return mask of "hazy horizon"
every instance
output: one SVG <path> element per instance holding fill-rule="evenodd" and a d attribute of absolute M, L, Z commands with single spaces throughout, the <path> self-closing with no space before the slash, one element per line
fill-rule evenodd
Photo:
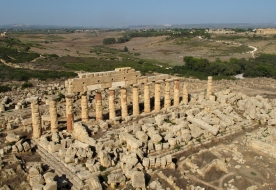
<path fill-rule="evenodd" d="M 199 0 L 193 1 L 181 0 L 175 0 L 171 2 L 162 0 L 138 1 L 114 0 L 97 1 L 81 0 L 83 1 L 65 0 L 56 1 L 52 0 L 44 1 L 37 1 L 33 0 L 25 1 L 14 0 L 12 1 L 2 1 L 0 9 L 0 25 L 20 24 L 29 25 L 75 26 L 88 27 L 127 27 L 133 25 L 171 25 L 194 24 L 209 24 L 256 23 L 276 23 L 276 1 L 272 0 L 267 0 L 263 2 L 258 0 L 243 0 L 242 2 L 237 0 L 227 1 L 212 0 L 208 1 Z"/>

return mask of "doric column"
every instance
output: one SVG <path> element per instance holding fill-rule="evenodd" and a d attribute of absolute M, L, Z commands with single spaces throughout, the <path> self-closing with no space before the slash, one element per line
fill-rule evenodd
<path fill-rule="evenodd" d="M 185 104 L 189 103 L 188 102 L 188 98 L 189 98 L 187 87 L 185 83 L 184 82 L 183 89 L 183 93 L 182 102 Z"/>
<path fill-rule="evenodd" d="M 150 111 L 150 92 L 149 87 L 150 83 L 148 83 L 144 85 L 144 112 L 146 113 L 150 113 L 151 109 Z"/>
<path fill-rule="evenodd" d="M 186 104 L 188 103 L 188 93 L 186 84 L 184 84 L 183 87 L 183 93 L 182 102 Z"/>
<path fill-rule="evenodd" d="M 139 115 L 139 96 L 138 89 L 138 85 L 133 85 L 133 115 Z"/>
<path fill-rule="evenodd" d="M 164 103 L 164 107 L 167 108 L 171 106 L 170 90 L 171 82 L 173 80 L 168 79 L 166 80 L 165 81 L 165 92 Z"/>
<path fill-rule="evenodd" d="M 57 101 L 59 97 L 55 95 L 51 95 L 53 96 L 49 96 L 49 110 L 50 114 L 51 126 L 51 131 L 52 133 L 57 132 L 58 132 L 58 124 L 57 109 Z"/>
<path fill-rule="evenodd" d="M 31 102 L 32 121 L 33 133 L 33 137 L 36 138 L 40 138 L 41 134 L 41 119 L 39 111 L 38 98 L 39 97 L 36 97 L 28 99 L 29 102 Z"/>
<path fill-rule="evenodd" d="M 103 120 L 103 116 L 102 103 L 102 98 L 101 93 L 100 91 L 96 91 L 96 97 L 95 95 L 96 101 L 96 121 Z"/>
<path fill-rule="evenodd" d="M 211 94 L 212 96 L 212 76 L 208 76 L 207 90 L 207 98 L 208 100 Z"/>
<path fill-rule="evenodd" d="M 66 113 L 67 127 L 67 131 L 72 131 L 73 129 L 74 118 L 73 111 L 73 100 L 74 94 L 72 93 L 67 94 L 65 95 L 66 99 Z"/>
<path fill-rule="evenodd" d="M 174 106 L 178 106 L 179 104 L 179 92 L 180 86 L 179 79 L 175 79 L 174 82 Z"/>
<path fill-rule="evenodd" d="M 122 118 L 124 118 L 128 115 L 127 102 L 127 92 L 126 87 L 121 87 L 121 114 Z"/>
<path fill-rule="evenodd" d="M 81 118 L 83 122 L 87 122 L 89 117 L 88 106 L 87 96 L 87 92 L 84 92 L 81 97 L 81 110 L 82 108 Z"/>
<path fill-rule="evenodd" d="M 155 91 L 154 104 L 154 108 L 155 112 L 156 112 L 160 111 L 161 107 L 160 102 L 160 81 L 156 81 L 155 84 Z"/>
<path fill-rule="evenodd" d="M 115 89 L 113 88 L 109 88 L 109 119 L 111 120 L 115 118 L 116 117 L 115 106 Z"/>
<path fill-rule="evenodd" d="M 0 112 L 5 112 L 5 104 L 4 103 L 0 103 Z"/>

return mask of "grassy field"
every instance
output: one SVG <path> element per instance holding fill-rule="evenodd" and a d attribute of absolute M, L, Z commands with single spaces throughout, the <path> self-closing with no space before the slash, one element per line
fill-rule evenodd
<path fill-rule="evenodd" d="M 273 36 L 257 36 L 250 34 L 211 35 L 211 38 L 191 37 L 172 37 L 163 35 L 152 37 L 134 37 L 124 43 L 118 43 L 107 45 L 103 45 L 103 39 L 108 38 L 113 38 L 117 39 L 124 36 L 125 32 L 119 31 L 103 32 L 66 33 L 19 33 L 9 34 L 8 41 L 4 42 L 4 38 L 0 39 L 0 48 L 10 48 L 9 51 L 14 50 L 18 51 L 20 55 L 14 53 L 14 57 L 12 56 L 4 57 L 10 62 L 19 63 L 21 68 L 25 69 L 21 77 L 4 77 L 3 75 L 1 80 L 6 80 L 13 78 L 23 80 L 26 76 L 27 69 L 59 72 L 64 71 L 70 73 L 62 73 L 67 77 L 73 76 L 72 72 L 77 71 L 87 71 L 92 72 L 112 70 L 117 67 L 122 67 L 129 66 L 144 73 L 160 72 L 171 74 L 177 73 L 177 71 L 173 71 L 165 68 L 170 68 L 174 66 L 183 66 L 183 58 L 187 56 L 192 56 L 196 58 L 208 59 L 211 63 L 217 60 L 224 62 L 229 60 L 234 57 L 238 59 L 244 58 L 247 60 L 253 57 L 251 53 L 247 53 L 253 49 L 248 46 L 253 46 L 258 48 L 256 55 L 263 53 L 273 54 L 276 49 L 276 38 Z M 184 70 L 183 76 L 194 76 L 200 78 L 205 77 L 206 73 L 197 73 L 193 71 Z M 60 79 L 60 73 L 53 74 Z M 54 77 L 51 74 L 49 78 Z M 123 51 L 127 48 L 128 51 Z M 22 56 L 27 59 L 21 58 Z"/>

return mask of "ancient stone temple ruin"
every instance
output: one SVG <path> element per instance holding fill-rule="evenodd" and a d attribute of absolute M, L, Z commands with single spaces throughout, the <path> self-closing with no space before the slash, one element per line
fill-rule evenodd
<path fill-rule="evenodd" d="M 43 100 L 48 110 L 41 114 L 42 97 L 31 97 L 25 100 L 31 105 L 32 142 L 32 146 L 40 156 L 43 162 L 53 168 L 56 174 L 65 176 L 71 189 L 93 189 L 98 190 L 109 187 L 123 189 L 133 188 L 138 189 L 164 189 L 159 180 L 164 181 L 173 189 L 180 189 L 178 180 L 163 173 L 168 171 L 183 172 L 185 167 L 185 177 L 190 178 L 189 172 L 205 177 L 212 168 L 220 172 L 227 172 L 226 163 L 222 161 L 221 154 L 214 153 L 215 160 L 210 163 L 199 164 L 191 158 L 185 158 L 185 153 L 227 138 L 247 128 L 251 128 L 254 121 L 271 124 L 276 124 L 275 118 L 276 112 L 276 101 L 270 102 L 260 96 L 250 97 L 240 93 L 233 92 L 229 89 L 223 89 L 219 91 L 214 88 L 215 83 L 210 75 L 207 81 L 201 81 L 162 74 L 150 76 L 141 76 L 140 72 L 128 68 L 119 68 L 114 71 L 91 73 L 80 73 L 79 77 L 65 81 L 65 97 L 63 101 L 57 95 L 47 95 Z M 266 142 L 248 141 L 248 145 L 256 147 Z M 196 94 L 190 94 L 189 90 L 196 90 L 199 85 L 202 90 Z M 151 183 L 146 182 L 149 175 L 154 177 Z M 219 150 L 211 150 L 215 152 Z"/>

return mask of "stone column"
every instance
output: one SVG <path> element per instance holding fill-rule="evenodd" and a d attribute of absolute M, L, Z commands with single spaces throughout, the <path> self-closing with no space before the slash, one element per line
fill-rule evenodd
<path fill-rule="evenodd" d="M 179 104 L 179 92 L 180 86 L 179 79 L 175 79 L 174 82 L 174 106 L 178 106 Z"/>
<path fill-rule="evenodd" d="M 29 102 L 31 102 L 32 121 L 33 133 L 33 137 L 36 138 L 40 138 L 41 136 L 41 119 L 39 111 L 38 98 L 39 97 L 36 97 L 28 99 Z"/>
<path fill-rule="evenodd" d="M 67 131 L 72 131 L 73 129 L 74 118 L 73 111 L 73 100 L 74 94 L 72 93 L 67 94 L 65 95 L 66 99 L 66 113 L 67 127 Z"/>
<path fill-rule="evenodd" d="M 100 91 L 96 91 L 96 97 L 95 95 L 96 101 L 96 121 L 103 120 L 103 116 L 102 103 L 102 98 L 101 93 Z"/>
<path fill-rule="evenodd" d="M 155 112 L 157 112 L 161 110 L 160 97 L 160 81 L 156 81 L 155 84 L 155 91 L 154 104 L 154 108 Z"/>
<path fill-rule="evenodd" d="M 207 90 L 207 98 L 208 100 L 211 94 L 212 96 L 212 76 L 208 76 Z"/>
<path fill-rule="evenodd" d="M 182 102 L 186 104 L 188 103 L 188 93 L 187 88 L 185 83 L 183 86 L 183 93 Z"/>
<path fill-rule="evenodd" d="M 152 83 L 148 83 L 144 85 L 144 113 L 150 113 L 151 109 L 150 111 L 150 94 L 149 85 Z"/>
<path fill-rule="evenodd" d="M 171 106 L 170 90 L 171 81 L 173 80 L 168 79 L 166 80 L 165 81 L 165 94 L 164 103 L 164 107 L 167 108 Z"/>
<path fill-rule="evenodd" d="M 81 110 L 82 108 L 81 118 L 83 122 L 87 122 L 89 117 L 88 106 L 87 96 L 87 92 L 84 92 L 81 97 Z"/>
<path fill-rule="evenodd" d="M 5 104 L 4 103 L 0 103 L 0 112 L 5 112 Z"/>
<path fill-rule="evenodd" d="M 139 115 L 139 96 L 138 89 L 138 85 L 133 85 L 133 115 Z"/>
<path fill-rule="evenodd" d="M 115 118 L 116 117 L 115 106 L 115 89 L 113 88 L 109 88 L 109 119 L 111 120 Z"/>
<path fill-rule="evenodd" d="M 51 132 L 53 133 L 58 132 L 58 124 L 57 109 L 57 101 L 59 97 L 57 95 L 53 95 L 48 97 L 49 101 L 49 110 L 50 114 L 51 126 Z"/>
<path fill-rule="evenodd" d="M 121 114 L 122 118 L 124 118 L 128 115 L 127 102 L 127 92 L 126 87 L 121 87 Z"/>

